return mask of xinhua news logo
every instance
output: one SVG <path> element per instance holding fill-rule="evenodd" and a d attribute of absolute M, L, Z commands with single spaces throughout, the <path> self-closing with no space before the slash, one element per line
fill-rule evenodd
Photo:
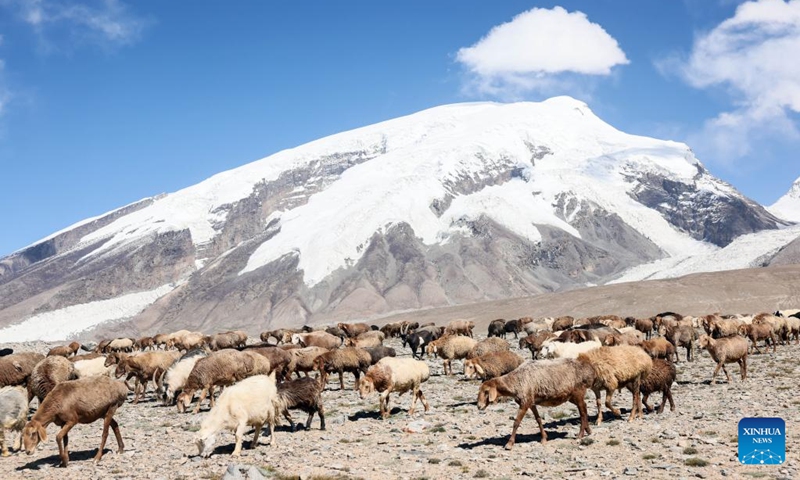
<path fill-rule="evenodd" d="M 785 439 L 786 435 L 784 419 L 779 418 L 742 418 L 738 426 L 738 453 L 740 463 L 748 465 L 774 465 L 781 464 L 785 461 L 786 449 Z"/>

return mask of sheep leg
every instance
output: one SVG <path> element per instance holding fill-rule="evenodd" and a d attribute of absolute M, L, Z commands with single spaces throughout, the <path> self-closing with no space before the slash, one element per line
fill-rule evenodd
<path fill-rule="evenodd" d="M 357 369 L 354 373 L 355 379 L 354 390 L 357 392 L 360 379 L 360 371 Z"/>
<path fill-rule="evenodd" d="M 199 413 L 201 404 L 205 399 L 208 394 L 209 390 L 207 387 L 202 389 L 199 397 L 198 402 L 193 412 L 195 414 Z M 212 400 L 213 398 L 213 391 L 212 393 Z"/>
<path fill-rule="evenodd" d="M 21 430 L 18 434 L 14 444 L 14 450 L 18 452 L 22 450 L 22 433 Z M 0 433 L 0 436 L 2 436 L 2 433 Z"/>
<path fill-rule="evenodd" d="M 452 368 L 451 363 L 449 359 L 445 359 L 443 362 L 443 366 L 445 375 L 452 375 Z"/>
<path fill-rule="evenodd" d="M 575 392 L 571 401 L 573 403 L 578 407 L 581 423 L 581 427 L 579 431 L 578 438 L 583 438 L 584 434 L 591 434 L 591 429 L 589 425 L 588 418 L 588 411 L 586 403 L 584 398 L 585 396 L 585 390 L 583 391 Z"/>
<path fill-rule="evenodd" d="M 738 362 L 740 366 L 740 367 L 742 382 L 746 379 L 747 368 L 746 361 L 746 357 L 744 357 Z"/>
<path fill-rule="evenodd" d="M 380 401 L 380 414 L 382 419 L 388 418 L 389 414 L 388 406 L 389 400 L 389 394 L 388 389 L 386 392 L 381 394 Z"/>
<path fill-rule="evenodd" d="M 629 416 L 628 423 L 638 417 L 643 417 L 642 411 L 641 400 L 640 386 L 641 378 L 637 377 L 634 381 L 632 385 L 633 402 L 631 412 Z"/>
<path fill-rule="evenodd" d="M 511 435 L 507 443 L 504 448 L 507 450 L 511 450 L 515 443 L 515 439 L 517 431 L 528 409 L 532 409 L 533 405 L 532 403 L 523 403 L 520 407 L 514 422 Z"/>
<path fill-rule="evenodd" d="M 418 389 L 417 395 L 418 395 L 424 407 L 424 411 L 427 412 L 429 411 L 429 405 L 421 389 Z"/>
<path fill-rule="evenodd" d="M 254 427 L 254 436 L 252 441 L 250 445 L 250 449 L 255 449 L 258 444 L 258 438 L 263 427 L 263 424 L 256 424 Z"/>
<path fill-rule="evenodd" d="M 62 464 L 60 465 L 63 467 L 67 467 L 69 462 L 67 447 L 64 442 L 64 438 L 67 436 L 69 431 L 77 422 L 67 422 L 62 428 L 56 436 L 56 440 L 59 450 L 59 455 L 61 459 Z"/>
<path fill-rule="evenodd" d="M 108 410 L 104 418 L 103 428 L 100 445 L 97 453 L 94 459 L 95 463 L 99 462 L 103 455 L 103 451 L 107 440 L 109 429 L 111 421 L 116 409 L 117 408 L 113 407 Z"/>
<path fill-rule="evenodd" d="M 235 431 L 235 447 L 233 453 L 232 451 L 232 456 L 240 456 L 242 447 L 243 440 L 243 436 L 246 430 L 247 426 L 246 421 L 242 420 L 238 425 Z"/>
<path fill-rule="evenodd" d="M 725 373 L 726 377 L 728 383 L 731 383 L 731 379 L 725 367 L 724 362 L 722 365 L 722 371 Z"/>
<path fill-rule="evenodd" d="M 319 428 L 322 430 L 326 430 L 325 423 L 324 411 L 324 407 L 320 402 L 318 409 L 318 414 L 320 418 L 321 427 Z M 309 423 L 309 428 L 310 426 L 310 421 Z"/>
<path fill-rule="evenodd" d="M 758 354 L 762 354 L 763 352 L 759 349 L 757 345 L 757 341 L 755 339 L 752 344 L 753 348 L 755 349 Z"/>
<path fill-rule="evenodd" d="M 648 393 L 649 394 L 644 394 L 642 398 L 642 402 L 644 406 L 644 410 L 648 413 L 652 413 L 653 409 L 648 403 L 648 399 L 650 394 Z M 659 408 L 659 412 L 657 413 L 660 413 L 663 408 L 663 402 L 662 400 L 662 404 Z"/>
<path fill-rule="evenodd" d="M 412 392 L 412 400 L 410 408 L 408 412 L 408 416 L 413 416 L 414 411 L 416 402 L 418 397 L 419 388 L 415 387 Z"/>
<path fill-rule="evenodd" d="M 275 433 L 274 429 L 275 427 L 275 423 L 274 418 L 267 423 L 269 423 L 270 437 L 270 446 L 275 446 Z"/>
<path fill-rule="evenodd" d="M 343 375 L 343 370 L 339 370 L 338 373 L 339 376 L 340 390 L 344 390 Z"/>
<path fill-rule="evenodd" d="M 602 423 L 603 415 L 601 408 L 601 398 L 600 400 L 601 393 L 598 389 L 593 391 L 594 392 L 596 400 L 597 414 L 596 425 L 600 425 Z"/>
<path fill-rule="evenodd" d="M 605 403 L 606 407 L 610 410 L 615 417 L 621 417 L 621 412 L 613 407 L 612 401 L 614 392 L 613 390 L 606 390 L 606 397 Z M 637 388 L 638 390 L 638 385 Z"/>
<path fill-rule="evenodd" d="M 288 410 L 288 409 L 283 411 L 283 414 L 285 418 L 286 418 L 290 425 L 291 432 L 295 432 L 296 430 L 296 426 Z M 308 422 L 309 424 L 310 422 L 310 416 Z M 306 429 L 308 429 L 308 426 L 306 426 Z M 313 417 L 313 412 L 312 415 Z"/>
<path fill-rule="evenodd" d="M 715 380 L 715 378 L 719 371 L 722 366 L 722 362 L 718 363 L 712 375 L 711 383 L 713 384 Z"/>
<path fill-rule="evenodd" d="M 118 423 L 112 417 L 110 423 L 111 429 L 113 430 L 118 446 L 118 454 L 123 453 L 124 449 L 124 444 L 119 427 Z"/>
<path fill-rule="evenodd" d="M 6 457 L 10 455 L 5 440 L 5 428 L 1 426 L 0 427 L 0 449 L 2 452 L 2 457 Z"/>
<path fill-rule="evenodd" d="M 547 444 L 547 436 L 545 431 L 543 427 L 543 424 L 536 405 L 534 403 L 530 408 L 533 413 L 539 427 L 541 436 L 541 444 Z"/>
<path fill-rule="evenodd" d="M 215 404 L 215 387 L 216 386 L 212 385 L 209 389 L 209 404 L 211 408 L 213 408 Z M 224 389 L 223 385 L 221 388 L 220 386 L 220 395 Z"/>

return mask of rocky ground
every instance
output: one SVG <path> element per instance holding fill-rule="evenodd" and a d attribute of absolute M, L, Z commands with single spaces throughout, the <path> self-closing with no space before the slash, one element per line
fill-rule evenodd
<path fill-rule="evenodd" d="M 800 399 L 794 394 L 800 373 L 800 345 L 779 347 L 777 354 L 754 355 L 749 359 L 748 380 L 741 384 L 735 364 L 728 368 L 734 378 L 733 383 L 708 384 L 714 365 L 706 352 L 700 353 L 696 362 L 678 364 L 678 382 L 672 387 L 678 410 L 646 415 L 646 419 L 631 423 L 608 416 L 601 426 L 593 426 L 593 434 L 578 442 L 577 408 L 569 404 L 541 410 L 550 442 L 541 446 L 535 419 L 529 414 L 522 423 L 513 451 L 504 450 L 517 408 L 513 402 L 502 402 L 480 413 L 475 405 L 479 381 L 442 375 L 441 360 L 429 360 L 432 376 L 423 388 L 432 410 L 407 416 L 410 396 L 394 397 L 391 419 L 380 421 L 376 396 L 362 402 L 353 388 L 353 376 L 346 376 L 346 391 L 339 391 L 338 380 L 332 379 L 324 395 L 328 430 L 320 432 L 317 418 L 309 431 L 290 432 L 287 426 L 278 427 L 275 447 L 268 446 L 269 438 L 262 436 L 256 449 L 245 449 L 240 459 L 231 458 L 233 434 L 220 434 L 214 454 L 208 459 L 199 459 L 192 438 L 207 410 L 197 414 L 178 414 L 175 407 L 163 407 L 149 396 L 146 402 L 125 405 L 116 413 L 127 449 L 118 455 L 112 434 L 104 458 L 96 466 L 92 461 L 100 438 L 101 424 L 77 426 L 70 434 L 71 464 L 65 469 L 59 468 L 54 424 L 48 428 L 49 438 L 33 456 L 17 453 L 0 460 L 0 479 L 112 479 L 116 478 L 187 479 L 245 478 L 305 479 L 358 478 L 372 479 L 473 478 L 633 478 L 800 478 L 797 421 L 800 417 Z M 741 466 L 737 460 L 737 421 L 746 416 L 777 416 L 787 420 L 787 461 L 781 466 Z M 615 395 L 615 405 L 626 413 L 632 399 L 627 391 Z M 46 344 L 7 345 L 19 350 L 47 350 Z M 387 342 L 405 356 L 410 353 L 395 339 Z M 593 400 L 589 405 L 590 422 L 595 414 Z M 299 411 L 294 418 L 304 420 L 306 416 Z M 462 371 L 458 361 L 453 370 Z"/>

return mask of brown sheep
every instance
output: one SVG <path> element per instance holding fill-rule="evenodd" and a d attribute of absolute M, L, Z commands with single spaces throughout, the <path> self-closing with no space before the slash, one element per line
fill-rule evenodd
<path fill-rule="evenodd" d="M 642 341 L 641 348 L 653 358 L 671 359 L 676 353 L 675 348 L 669 341 L 662 337 L 658 337 L 651 340 Z"/>
<path fill-rule="evenodd" d="M 348 372 L 353 373 L 355 380 L 355 389 L 357 389 L 361 373 L 366 373 L 367 369 L 371 366 L 371 355 L 365 350 L 360 348 L 348 347 L 330 351 L 319 356 L 315 360 L 315 369 L 320 372 L 319 382 L 323 387 L 326 385 L 329 373 L 336 372 L 339 374 L 340 389 L 344 391 L 343 373 Z"/>
<path fill-rule="evenodd" d="M 292 356 L 287 374 L 287 380 L 294 372 L 299 379 L 302 371 L 308 378 L 308 372 L 314 370 L 315 362 L 316 358 L 321 355 L 328 352 L 328 350 L 321 347 L 307 347 L 288 350 L 288 353 Z"/>
<path fill-rule="evenodd" d="M 510 373 L 484 382 L 480 387 L 477 402 L 478 410 L 485 410 L 487 406 L 501 397 L 511 397 L 520 406 L 514 422 L 511 435 L 505 447 L 508 451 L 513 448 L 518 428 L 528 410 L 532 411 L 538 423 L 543 444 L 548 441 L 537 406 L 558 406 L 568 401 L 576 405 L 579 411 L 581 427 L 577 438 L 583 438 L 584 434 L 591 434 L 586 405 L 584 398 L 587 390 L 594 383 L 594 371 L 588 364 L 572 359 L 558 359 L 560 360 L 527 361 Z"/>
<path fill-rule="evenodd" d="M 382 346 L 363 349 L 368 352 L 371 358 L 371 365 L 375 364 L 383 358 L 388 357 L 396 357 L 397 355 L 395 349 L 390 347 Z"/>
<path fill-rule="evenodd" d="M 166 372 L 172 364 L 181 357 L 181 353 L 177 351 L 163 352 L 165 351 L 152 351 L 150 352 L 144 352 L 138 355 L 132 355 L 122 358 L 117 365 L 115 376 L 118 378 L 127 374 L 129 378 L 133 377 L 136 378 L 136 385 L 134 388 L 134 394 L 133 403 L 137 404 L 140 398 L 145 395 L 148 382 L 154 380 L 157 374 Z M 141 385 L 141 391 L 138 389 Z"/>
<path fill-rule="evenodd" d="M 292 362 L 292 355 L 289 351 L 271 346 L 269 347 L 247 347 L 244 351 L 251 351 L 259 354 L 268 359 L 271 367 L 270 374 L 272 371 L 276 372 L 276 378 L 279 382 L 289 378 L 288 377 Z"/>
<path fill-rule="evenodd" d="M 566 329 L 575 325 L 575 319 L 571 316 L 563 316 L 555 319 L 550 329 L 555 332 L 560 331 L 566 330 Z"/>
<path fill-rule="evenodd" d="M 196 390 L 201 390 L 200 396 L 193 413 L 199 413 L 201 404 L 209 394 L 212 408 L 214 404 L 214 388 L 218 386 L 222 387 L 230 385 L 250 376 L 268 374 L 271 368 L 267 359 L 257 353 L 248 351 L 240 352 L 236 350 L 227 349 L 214 352 L 197 361 L 187 379 L 183 389 L 177 400 L 178 411 L 183 413 L 191 403 Z"/>
<path fill-rule="evenodd" d="M 348 338 L 346 342 L 346 346 L 365 348 L 377 347 L 382 346 L 385 337 L 383 333 L 379 331 L 369 331 L 354 337 Z"/>
<path fill-rule="evenodd" d="M 768 313 L 761 313 L 753 317 L 752 324 L 766 324 L 771 326 L 774 334 L 777 339 L 780 340 L 781 344 L 786 344 L 786 339 L 788 338 L 787 325 L 786 319 L 782 317 L 778 317 Z"/>
<path fill-rule="evenodd" d="M 326 430 L 324 408 L 322 400 L 322 385 L 314 379 L 308 378 L 304 378 L 280 383 L 277 386 L 278 397 L 275 403 L 277 412 L 282 414 L 290 423 L 291 431 L 294 432 L 296 427 L 289 412 L 290 409 L 298 409 L 308 414 L 305 426 L 305 430 L 309 430 L 315 413 L 319 414 L 320 422 L 320 430 Z"/>
<path fill-rule="evenodd" d="M 125 401 L 128 389 L 121 383 L 104 376 L 96 376 L 83 379 L 66 381 L 58 384 L 49 394 L 23 430 L 23 439 L 26 451 L 29 455 L 33 453 L 40 441 L 47 441 L 46 428 L 48 424 L 54 423 L 62 428 L 56 436 L 62 467 L 67 467 L 69 459 L 67 447 L 69 431 L 77 424 L 89 424 L 101 418 L 104 419 L 102 436 L 99 448 L 94 460 L 98 462 L 103 457 L 103 449 L 107 439 L 109 426 L 113 431 L 119 447 L 118 453 L 122 453 L 124 449 L 122 437 L 117 423 L 113 418 L 116 411 Z"/>
<path fill-rule="evenodd" d="M 534 360 L 538 357 L 544 342 L 551 339 L 556 338 L 554 333 L 546 331 L 542 331 L 531 334 L 524 338 L 520 339 L 519 345 L 520 349 L 528 348 Z"/>
<path fill-rule="evenodd" d="M 677 350 L 680 347 L 684 347 L 686 350 L 687 361 L 693 361 L 693 346 L 694 342 L 697 338 L 697 334 L 692 326 L 680 325 L 669 326 L 663 325 L 659 330 L 659 334 L 663 335 L 675 348 L 675 362 L 678 363 L 679 361 Z"/>
<path fill-rule="evenodd" d="M 38 363 L 46 357 L 42 354 L 30 352 L 25 352 L 21 353 L 16 353 L 6 356 L 0 358 L 0 388 L 7 386 L 25 385 L 33 370 L 37 363 Z"/>
<path fill-rule="evenodd" d="M 389 406 L 389 395 L 395 391 L 399 396 L 408 391 L 412 391 L 412 402 L 408 412 L 409 417 L 413 415 L 417 399 L 420 399 L 426 412 L 429 410 L 429 405 L 421 389 L 421 384 L 427 381 L 430 376 L 429 367 L 425 362 L 408 358 L 385 357 L 375 365 L 368 369 L 363 380 L 357 383 L 360 399 L 364 399 L 375 391 L 379 392 L 380 399 L 379 406 L 381 418 L 386 419 L 390 415 Z"/>
<path fill-rule="evenodd" d="M 352 323 L 354 324 L 346 323 L 339 323 L 336 325 L 345 332 L 349 338 L 353 338 L 363 333 L 370 331 L 371 329 L 369 325 L 365 323 Z"/>
<path fill-rule="evenodd" d="M 240 345 L 239 337 L 235 334 L 231 332 L 226 332 L 222 333 L 218 333 L 210 336 L 210 340 L 208 343 L 209 348 L 213 351 L 229 348 L 234 349 L 239 347 Z"/>
<path fill-rule="evenodd" d="M 638 318 L 628 317 L 626 320 L 626 324 L 633 327 L 637 330 L 645 334 L 645 339 L 647 340 L 651 339 L 654 327 L 653 320 L 646 318 Z"/>
<path fill-rule="evenodd" d="M 472 378 L 476 376 L 482 380 L 486 380 L 504 375 L 512 371 L 518 367 L 523 363 L 523 359 L 515 353 L 506 350 L 504 351 L 493 352 L 480 356 L 466 359 L 464 363 L 464 373 L 467 378 Z"/>
<path fill-rule="evenodd" d="M 403 327 L 401 323 L 390 323 L 381 327 L 380 331 L 384 334 L 386 338 L 400 337 L 402 331 L 402 327 Z"/>
<path fill-rule="evenodd" d="M 448 323 L 445 329 L 445 333 L 451 335 L 460 335 L 467 336 L 471 338 L 473 337 L 474 322 L 466 320 L 453 320 Z"/>
<path fill-rule="evenodd" d="M 75 373 L 74 364 L 64 357 L 58 356 L 52 356 L 44 359 L 35 366 L 29 379 L 27 388 L 28 392 L 28 403 L 35 397 L 39 400 L 40 405 L 48 394 L 59 383 L 76 378 Z"/>
<path fill-rule="evenodd" d="M 659 359 L 655 359 L 650 373 L 641 381 L 640 390 L 645 411 L 650 414 L 653 410 L 648 403 L 649 395 L 659 392 L 663 393 L 662 400 L 657 410 L 658 414 L 662 413 L 668 399 L 671 411 L 675 411 L 675 405 L 672 397 L 671 390 L 672 383 L 676 380 L 676 369 L 673 363 L 667 360 Z"/>
<path fill-rule="evenodd" d="M 80 343 L 76 342 L 71 342 L 69 345 L 59 346 L 53 348 L 49 350 L 47 356 L 56 356 L 69 357 L 75 355 L 80 348 Z"/>
<path fill-rule="evenodd" d="M 505 338 L 506 333 L 504 328 L 506 321 L 503 319 L 498 319 L 491 321 L 488 327 L 488 333 L 487 337 L 500 337 Z"/>
<path fill-rule="evenodd" d="M 429 343 L 425 349 L 430 353 L 434 353 L 443 359 L 443 367 L 445 375 L 452 375 L 452 360 L 465 359 L 477 344 L 475 340 L 469 337 L 458 335 L 446 335 L 438 339 Z"/>
<path fill-rule="evenodd" d="M 316 346 L 328 349 L 328 350 L 339 348 L 342 344 L 342 339 L 336 336 L 323 331 L 316 331 L 312 332 L 292 334 L 291 339 L 292 343 L 302 345 L 303 347 Z"/>
<path fill-rule="evenodd" d="M 765 324 L 753 324 L 749 325 L 745 324 L 739 327 L 739 334 L 749 339 L 752 343 L 749 352 L 752 352 L 753 348 L 760 354 L 762 353 L 757 344 L 758 340 L 764 340 L 768 353 L 770 343 L 771 343 L 774 354 L 776 351 L 776 339 L 771 325 Z"/>
<path fill-rule="evenodd" d="M 508 342 L 500 338 L 492 337 L 494 338 L 487 338 L 478 342 L 472 349 L 467 356 L 467 358 L 475 358 L 490 353 L 510 350 L 510 346 Z"/>
<path fill-rule="evenodd" d="M 717 365 L 712 375 L 711 383 L 713 384 L 716 376 L 721 367 L 728 381 L 730 384 L 731 380 L 725 368 L 725 363 L 739 363 L 742 382 L 746 379 L 748 343 L 746 339 L 737 336 L 714 339 L 708 335 L 704 335 L 699 338 L 698 343 L 699 348 L 705 348 L 709 353 Z"/>
<path fill-rule="evenodd" d="M 167 343 L 169 339 L 169 334 L 166 334 L 162 333 L 160 334 L 156 334 L 153 338 L 154 348 L 162 347 L 165 348 L 167 347 Z"/>
<path fill-rule="evenodd" d="M 155 349 L 155 343 L 153 337 L 140 337 L 135 343 L 135 347 L 142 351 L 149 349 L 147 348 Z"/>
<path fill-rule="evenodd" d="M 592 388 L 596 398 L 597 410 L 597 424 L 602 423 L 601 399 L 601 392 L 605 389 L 606 397 L 605 405 L 616 418 L 621 416 L 620 411 L 612 406 L 612 399 L 614 392 L 623 387 L 629 387 L 633 393 L 633 403 L 628 421 L 634 420 L 637 416 L 643 417 L 640 395 L 640 387 L 642 379 L 646 378 L 652 368 L 652 359 L 639 347 L 622 345 L 613 347 L 602 347 L 580 354 L 577 360 L 591 366 L 595 372 L 595 378 Z"/>

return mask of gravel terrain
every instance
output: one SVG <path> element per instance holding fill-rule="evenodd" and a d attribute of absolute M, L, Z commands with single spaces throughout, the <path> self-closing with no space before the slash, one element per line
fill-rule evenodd
<path fill-rule="evenodd" d="M 479 413 L 475 405 L 479 380 L 464 380 L 462 375 L 443 376 L 441 360 L 428 359 L 432 376 L 422 388 L 432 408 L 426 415 L 419 404 L 413 419 L 406 414 L 411 396 L 392 397 L 392 417 L 384 422 L 379 419 L 377 395 L 362 401 L 353 389 L 353 376 L 346 374 L 346 391 L 340 391 L 334 374 L 324 394 L 328 431 L 320 431 L 316 417 L 310 430 L 291 433 L 285 424 L 276 430 L 276 447 L 268 446 L 269 438 L 262 436 L 256 449 L 245 449 L 240 459 L 231 458 L 233 433 L 220 433 L 215 453 L 208 459 L 199 459 L 192 438 L 206 412 L 178 414 L 175 407 L 162 407 L 151 395 L 137 405 L 126 403 L 116 414 L 126 446 L 124 454 L 117 454 L 115 440 L 110 436 L 105 456 L 97 466 L 91 460 L 99 443 L 102 423 L 76 426 L 70 434 L 70 466 L 65 469 L 59 468 L 54 424 L 48 427 L 48 439 L 35 454 L 14 453 L 0 460 L 0 479 L 113 479 L 117 478 L 180 479 L 257 478 L 255 471 L 249 476 L 230 464 L 241 464 L 244 472 L 254 466 L 266 478 L 363 478 L 367 479 L 522 478 L 800 478 L 797 421 L 800 417 L 800 399 L 794 394 L 800 373 L 800 345 L 779 346 L 776 354 L 753 355 L 749 359 L 747 382 L 740 383 L 736 364 L 728 367 L 734 383 L 708 384 L 715 364 L 704 350 L 695 362 L 678 364 L 678 381 L 672 389 L 678 410 L 646 415 L 644 421 L 628 422 L 606 416 L 602 426 L 592 426 L 592 434 L 578 443 L 578 409 L 569 403 L 555 408 L 540 408 L 550 442 L 542 446 L 534 417 L 529 413 L 521 425 L 513 451 L 503 450 L 518 406 L 512 402 L 500 402 Z M 737 422 L 745 416 L 777 416 L 787 420 L 787 461 L 781 466 L 741 466 L 737 460 Z M 615 406 L 622 408 L 624 417 L 630 407 L 631 395 L 626 390 L 615 396 Z M 40 342 L 10 346 L 16 349 L 45 351 L 50 346 Z M 397 338 L 386 342 L 404 355 L 410 355 Z M 595 419 L 594 400 L 588 396 L 590 423 Z M 306 415 L 297 411 L 294 419 L 304 421 Z M 651 396 L 651 403 L 660 404 L 660 395 Z M 454 372 L 461 372 L 461 361 L 454 363 Z M 407 430 L 418 430 L 420 420 L 425 428 L 413 434 Z M 247 433 L 245 448 L 253 435 Z M 529 359 L 529 352 L 518 352 Z"/>

